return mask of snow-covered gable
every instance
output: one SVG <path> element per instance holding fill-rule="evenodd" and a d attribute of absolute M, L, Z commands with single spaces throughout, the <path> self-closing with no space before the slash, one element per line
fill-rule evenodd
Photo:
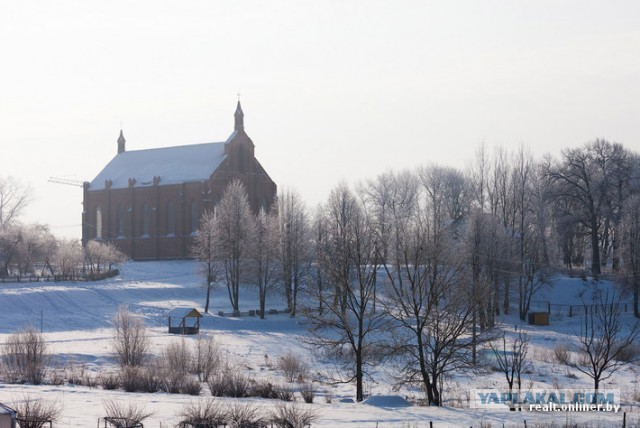
<path fill-rule="evenodd" d="M 165 317 L 180 318 L 198 318 L 202 317 L 202 314 L 194 308 L 177 307 L 167 311 L 164 315 Z"/>
<path fill-rule="evenodd" d="M 117 154 L 93 180 L 90 184 L 89 190 L 104 190 L 106 180 L 112 180 L 111 189 L 120 189 L 129 187 L 129 178 L 134 178 L 136 187 L 152 186 L 154 177 L 160 177 L 160 185 L 177 184 L 185 182 L 201 181 L 208 180 L 211 175 L 220 165 L 226 157 L 224 148 L 225 142 L 188 145 L 153 149 L 127 151 Z"/>

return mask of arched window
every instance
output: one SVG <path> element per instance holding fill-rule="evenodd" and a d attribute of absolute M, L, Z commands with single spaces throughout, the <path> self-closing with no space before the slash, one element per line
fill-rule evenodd
<path fill-rule="evenodd" d="M 168 201 L 167 203 L 166 210 L 166 234 L 169 235 L 174 235 L 175 233 L 175 220 L 174 207 L 172 201 Z"/>
<path fill-rule="evenodd" d="M 194 200 L 191 205 L 191 226 L 190 230 L 192 234 L 196 233 L 198 228 L 199 215 L 197 202 Z"/>
<path fill-rule="evenodd" d="M 146 203 L 143 203 L 141 211 L 141 236 L 148 236 L 149 234 L 149 226 L 148 211 L 148 207 Z"/>
<path fill-rule="evenodd" d="M 102 211 L 100 206 L 96 207 L 96 229 L 95 238 L 98 239 L 102 239 L 102 230 L 103 224 Z"/>
<path fill-rule="evenodd" d="M 117 236 L 119 237 L 123 237 L 124 235 L 124 211 L 123 207 L 120 203 L 117 207 L 116 212 L 116 220 Z"/>

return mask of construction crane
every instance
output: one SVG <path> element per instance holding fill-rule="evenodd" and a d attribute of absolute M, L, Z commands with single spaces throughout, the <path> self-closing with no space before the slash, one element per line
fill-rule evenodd
<path fill-rule="evenodd" d="M 49 177 L 47 181 L 53 183 L 68 185 L 72 186 L 83 187 L 83 183 L 82 181 L 64 178 L 56 177 Z"/>

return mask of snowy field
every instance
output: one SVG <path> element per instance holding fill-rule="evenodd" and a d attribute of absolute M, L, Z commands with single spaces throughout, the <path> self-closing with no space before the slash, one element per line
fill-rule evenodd
<path fill-rule="evenodd" d="M 268 378 L 284 384 L 284 379 L 272 366 L 286 350 L 299 354 L 310 366 L 318 391 L 314 405 L 319 419 L 313 426 L 332 427 L 428 427 L 431 421 L 433 426 L 514 427 L 540 427 L 565 425 L 597 427 L 622 426 L 622 414 L 600 413 L 561 413 L 511 412 L 507 409 L 481 410 L 468 408 L 471 388 L 505 388 L 504 374 L 489 370 L 474 373 L 470 371 L 449 378 L 443 387 L 447 408 L 422 407 L 408 404 L 422 397 L 419 390 L 394 389 L 392 379 L 395 369 L 391 366 L 376 367 L 374 379 L 365 385 L 370 398 L 363 403 L 344 402 L 355 398 L 354 385 L 331 385 L 320 382 L 336 369 L 331 358 L 304 344 L 305 328 L 286 314 L 268 316 L 264 321 L 254 317 L 231 318 L 214 315 L 203 318 L 203 330 L 220 344 L 226 359 L 257 379 Z M 29 324 L 42 328 L 51 351 L 61 365 L 74 365 L 94 374 L 107 372 L 116 368 L 111 349 L 111 321 L 119 305 L 128 304 L 131 310 L 143 316 L 151 337 L 152 351 L 159 353 L 169 342 L 182 340 L 166 333 L 166 320 L 161 316 L 167 309 L 178 306 L 203 308 L 205 292 L 194 261 L 128 263 L 122 266 L 120 277 L 93 283 L 0 284 L 0 342 L 17 329 Z M 144 422 L 145 427 L 175 427 L 183 405 L 197 399 L 186 395 L 130 393 L 71 385 L 41 386 L 0 384 L 0 402 L 11 405 L 26 395 L 36 395 L 56 400 L 63 405 L 63 415 L 55 427 L 95 427 L 99 417 L 104 416 L 103 403 L 106 399 L 127 400 L 143 403 L 153 415 Z M 555 362 L 553 349 L 560 343 L 567 343 L 579 328 L 579 317 L 569 317 L 561 311 L 552 311 L 551 326 L 522 326 L 532 337 L 529 354 L 535 367 L 525 377 L 524 388 L 588 388 L 592 386 L 590 379 Z M 601 387 L 622 390 L 623 411 L 627 411 L 627 426 L 640 426 L 640 388 L 638 381 L 639 365 L 629 365 L 614 375 Z M 537 299 L 566 304 L 579 304 L 589 300 L 594 284 L 577 278 L 559 278 L 553 288 Z M 210 313 L 231 312 L 226 289 L 218 289 L 214 292 Z M 257 308 L 257 291 L 247 287 L 241 290 L 241 311 Z M 516 315 L 500 317 L 500 327 L 510 332 L 520 323 Z M 282 297 L 272 295 L 266 308 L 283 309 Z M 243 399 L 266 409 L 275 406 L 274 400 Z M 632 323 L 632 314 L 626 313 L 624 319 Z M 226 404 L 240 399 L 218 399 Z M 610 284 L 603 282 L 597 287 L 610 288 Z M 326 403 L 325 395 L 332 396 L 332 403 Z M 210 395 L 206 387 L 201 396 Z"/>

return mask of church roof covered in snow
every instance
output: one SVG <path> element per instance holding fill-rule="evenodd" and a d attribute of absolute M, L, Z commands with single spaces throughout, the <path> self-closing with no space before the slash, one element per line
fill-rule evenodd
<path fill-rule="evenodd" d="M 101 190 L 105 188 L 105 180 L 111 180 L 111 189 L 120 189 L 129 187 L 129 178 L 135 179 L 135 187 L 152 186 L 154 177 L 160 177 L 160 185 L 164 185 L 207 180 L 226 158 L 225 149 L 225 142 L 209 143 L 130 151 L 119 152 L 90 183 L 89 190 Z M 229 140 L 233 138 L 233 133 Z"/>

